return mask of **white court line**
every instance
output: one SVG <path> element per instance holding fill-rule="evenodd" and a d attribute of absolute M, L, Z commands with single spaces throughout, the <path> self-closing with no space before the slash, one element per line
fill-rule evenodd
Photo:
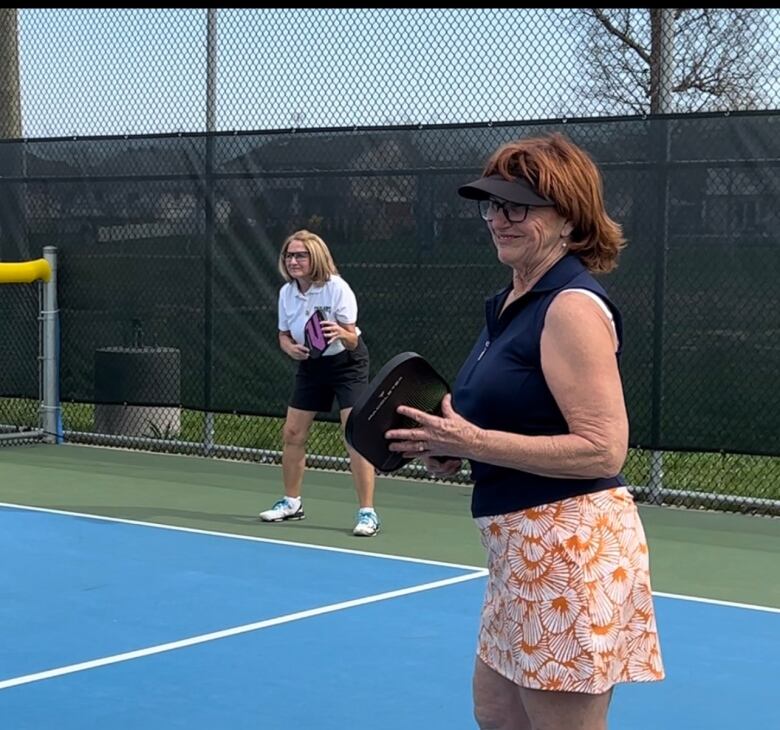
<path fill-rule="evenodd" d="M 484 570 L 484 566 L 465 565 L 439 561 L 343 548 L 260 537 L 172 525 L 119 518 L 89 513 L 84 513 L 11 503 L 0 502 L 0 508 L 10 508 L 22 511 L 33 511 L 133 525 L 160 529 L 227 538 L 316 550 L 349 554 L 421 564 L 475 571 Z"/>
<path fill-rule="evenodd" d="M 100 667 L 176 650 L 200 644 L 317 616 L 448 586 L 484 577 L 488 572 L 484 569 L 476 572 L 356 599 L 328 605 L 231 628 L 154 646 L 35 673 L 16 677 L 0 681 L 0 690 Z"/>
<path fill-rule="evenodd" d="M 780 614 L 780 608 L 750 604 L 715 599 L 711 599 L 696 597 L 692 597 L 684 595 L 653 591 L 654 596 L 684 601 L 702 603 L 750 610 Z"/>
<path fill-rule="evenodd" d="M 178 526 L 125 519 L 87 513 L 83 513 L 11 503 L 0 502 L 0 508 L 18 509 L 22 511 L 33 511 L 133 525 L 234 539 L 289 546 L 299 548 L 326 551 L 430 565 L 474 571 L 487 575 L 486 569 L 482 566 L 464 565 L 404 556 L 378 553 L 267 538 Z M 773 613 L 780 613 L 780 608 L 755 604 L 742 603 L 702 597 L 653 591 L 654 596 L 678 600 Z"/>

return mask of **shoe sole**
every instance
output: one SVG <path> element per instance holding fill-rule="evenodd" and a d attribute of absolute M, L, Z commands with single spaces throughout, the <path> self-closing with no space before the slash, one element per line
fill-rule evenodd
<path fill-rule="evenodd" d="M 287 521 L 299 521 L 305 519 L 305 515 L 301 514 L 302 515 L 294 515 L 273 519 L 268 519 L 260 517 L 261 521 L 271 523 L 275 523 Z"/>
<path fill-rule="evenodd" d="M 353 536 L 362 537 L 371 537 L 375 536 L 380 532 L 379 528 L 377 528 L 374 532 L 370 533 L 352 532 Z"/>

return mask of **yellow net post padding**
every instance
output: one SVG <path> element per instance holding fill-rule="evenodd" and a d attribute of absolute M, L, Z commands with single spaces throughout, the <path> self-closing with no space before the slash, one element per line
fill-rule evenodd
<path fill-rule="evenodd" d="M 47 282 L 51 279 L 51 267 L 48 261 L 44 258 L 23 262 L 0 262 L 0 284 L 19 284 L 32 283 L 39 280 Z"/>

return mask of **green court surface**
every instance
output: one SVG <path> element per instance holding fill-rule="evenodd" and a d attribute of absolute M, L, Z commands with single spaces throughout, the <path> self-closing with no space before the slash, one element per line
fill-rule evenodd
<path fill-rule="evenodd" d="M 356 503 L 349 474 L 307 470 L 304 486 L 305 521 L 265 525 L 256 516 L 281 495 L 281 472 L 278 466 L 76 445 L 0 447 L 0 501 L 140 521 L 480 566 L 485 562 L 477 531 L 469 515 L 469 487 L 397 478 L 378 478 L 375 503 L 383 523 L 383 530 L 376 538 L 356 538 L 351 535 Z M 646 506 L 641 511 L 650 546 L 654 591 L 780 608 L 780 519 Z"/>

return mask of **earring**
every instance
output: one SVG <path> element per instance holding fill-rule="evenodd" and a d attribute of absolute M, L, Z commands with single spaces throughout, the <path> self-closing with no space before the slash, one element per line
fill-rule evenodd
<path fill-rule="evenodd" d="M 561 245 L 562 245 L 563 248 L 566 248 L 567 246 L 567 244 L 564 240 Z"/>

